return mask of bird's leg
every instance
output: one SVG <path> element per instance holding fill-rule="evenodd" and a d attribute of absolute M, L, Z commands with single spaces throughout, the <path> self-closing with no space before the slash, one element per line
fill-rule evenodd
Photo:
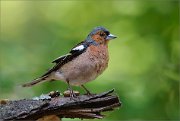
<path fill-rule="evenodd" d="M 75 95 L 71 86 L 69 83 L 69 80 L 67 80 L 68 85 L 68 89 L 70 92 L 70 97 L 72 98 L 77 96 Z"/>
<path fill-rule="evenodd" d="M 87 92 L 87 95 L 92 95 L 92 93 L 90 93 L 90 91 L 83 85 L 80 86 Z"/>

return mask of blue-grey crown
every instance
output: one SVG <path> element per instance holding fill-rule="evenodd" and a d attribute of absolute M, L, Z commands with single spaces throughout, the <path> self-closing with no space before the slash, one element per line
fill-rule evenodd
<path fill-rule="evenodd" d="M 96 27 L 91 31 L 89 35 L 93 35 L 97 33 L 99 31 L 104 31 L 104 32 L 109 34 L 109 31 L 105 28 L 101 26 L 97 26 L 99 27 Z"/>

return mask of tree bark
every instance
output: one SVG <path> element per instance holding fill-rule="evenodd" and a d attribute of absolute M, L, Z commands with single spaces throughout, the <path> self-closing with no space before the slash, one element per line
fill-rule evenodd
<path fill-rule="evenodd" d="M 26 99 L 11 101 L 6 101 L 2 104 L 0 104 L 0 119 L 3 120 L 37 120 L 46 116 L 54 115 L 59 117 L 62 118 L 74 118 L 89 119 L 98 118 L 100 119 L 104 117 L 101 113 L 102 112 L 106 111 L 110 111 L 117 107 L 121 106 L 121 102 L 120 101 L 116 95 L 111 93 L 115 90 L 113 89 L 111 90 L 100 94 L 96 94 L 89 96 L 90 95 L 85 95 L 77 96 L 76 98 L 64 97 L 57 95 L 55 97 L 51 96 L 50 98 L 49 94 L 46 98 L 46 94 L 43 98 Z"/>

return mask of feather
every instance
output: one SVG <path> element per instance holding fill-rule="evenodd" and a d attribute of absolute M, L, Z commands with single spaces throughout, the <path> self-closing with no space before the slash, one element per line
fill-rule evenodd
<path fill-rule="evenodd" d="M 84 53 L 89 45 L 87 42 L 83 41 L 81 42 L 71 49 L 71 51 L 67 54 L 63 56 L 61 56 L 53 61 L 53 63 L 56 63 L 56 65 L 50 69 L 43 75 L 41 77 L 47 76 L 48 75 L 54 71 L 58 70 L 59 69 L 65 64 L 72 60 L 83 53 L 83 51 Z"/>

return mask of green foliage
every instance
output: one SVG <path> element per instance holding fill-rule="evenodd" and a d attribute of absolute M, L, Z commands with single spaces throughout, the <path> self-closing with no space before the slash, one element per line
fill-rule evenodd
<path fill-rule="evenodd" d="M 91 30 L 93 28 L 100 25 L 109 29 L 111 33 L 118 36 L 117 40 L 112 40 L 109 44 L 110 60 L 109 67 L 100 77 L 85 85 L 93 92 L 102 92 L 109 89 L 114 88 L 122 101 L 123 105 L 120 109 L 112 113 L 105 120 L 123 120 L 127 119 L 132 120 L 174 120 L 179 119 L 179 104 L 180 58 L 179 54 L 180 50 L 179 38 L 179 17 L 178 19 L 179 2 L 169 0 L 163 1 L 151 1 L 129 0 L 126 1 L 65 1 L 1 1 L 1 30 L 0 53 L 0 98 L 20 99 L 20 98 L 36 96 L 42 93 L 46 93 L 52 90 L 57 90 L 64 91 L 68 86 L 62 82 L 56 81 L 51 83 L 47 82 L 31 88 L 22 88 L 18 85 L 29 81 L 39 76 L 47 69 L 52 66 L 51 61 L 57 57 L 66 53 L 77 43 L 84 39 Z M 75 89 L 82 91 L 79 87 L 75 87 Z"/>

